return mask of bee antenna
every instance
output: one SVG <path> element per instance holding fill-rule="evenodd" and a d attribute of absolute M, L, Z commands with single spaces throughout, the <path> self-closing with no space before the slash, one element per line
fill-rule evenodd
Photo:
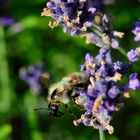
<path fill-rule="evenodd" d="M 49 112 L 49 109 L 44 107 L 39 107 L 41 108 L 35 108 L 34 111 L 40 110 L 45 109 L 43 110 L 48 110 Z M 46 103 L 47 103 L 45 99 L 43 98 Z"/>
<path fill-rule="evenodd" d="M 33 110 L 35 111 L 45 109 L 46 110 L 50 110 L 48 108 L 40 107 L 42 108 L 37 108 Z"/>

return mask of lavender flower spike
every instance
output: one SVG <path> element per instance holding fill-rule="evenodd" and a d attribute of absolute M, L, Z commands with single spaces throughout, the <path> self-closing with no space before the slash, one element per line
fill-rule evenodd
<path fill-rule="evenodd" d="M 55 21 L 53 22 L 49 22 L 49 26 L 52 28 L 53 28 L 60 24 L 63 26 L 63 30 L 64 32 L 68 32 L 73 36 L 75 36 L 87 30 L 87 28 L 93 27 L 93 26 L 95 23 L 95 19 L 96 15 L 99 15 L 99 11 L 101 10 L 102 0 L 95 1 L 91 0 L 71 0 L 65 1 L 67 0 L 63 0 L 55 1 L 57 0 L 52 0 L 48 2 L 47 1 L 47 6 L 43 11 L 42 16 L 48 16 L 52 17 Z"/>
<path fill-rule="evenodd" d="M 121 98 L 126 97 L 126 92 L 128 95 L 128 89 L 125 88 L 125 84 L 124 86 L 120 86 L 120 82 L 122 78 L 127 72 L 130 66 L 129 64 L 126 65 L 119 61 L 115 62 L 108 63 L 105 58 L 108 53 L 108 51 L 103 52 L 105 53 L 99 52 L 103 54 L 101 58 L 97 57 L 93 58 L 89 53 L 86 54 L 85 59 L 85 64 L 83 65 L 81 70 L 84 72 L 88 79 L 85 90 L 80 90 L 78 91 L 79 95 L 75 102 L 75 103 L 79 105 L 80 101 L 82 101 L 81 106 L 83 106 L 85 110 L 84 114 L 81 115 L 80 119 L 76 120 L 74 120 L 74 124 L 77 125 L 81 123 L 85 124 L 84 125 L 98 129 L 108 130 L 109 133 L 112 134 L 114 130 L 112 126 L 110 124 L 111 118 L 112 120 L 112 115 L 115 111 L 119 109 L 122 104 L 121 99 Z M 137 82 L 134 78 L 131 80 L 135 80 L 136 85 L 134 86 L 137 86 Z M 100 53 L 98 56 L 101 55 Z"/>
<path fill-rule="evenodd" d="M 135 36 L 134 40 L 136 41 L 140 41 L 140 21 L 137 21 L 135 24 L 135 28 L 131 31 L 133 32 Z"/>
<path fill-rule="evenodd" d="M 20 79 L 24 81 L 29 85 L 30 89 L 30 90 L 33 94 L 38 95 L 41 91 L 41 86 L 39 80 L 40 76 L 43 72 L 43 70 L 44 66 L 42 62 L 40 62 L 35 65 L 30 65 L 29 67 L 25 68 L 24 67 L 19 70 L 19 75 Z"/>

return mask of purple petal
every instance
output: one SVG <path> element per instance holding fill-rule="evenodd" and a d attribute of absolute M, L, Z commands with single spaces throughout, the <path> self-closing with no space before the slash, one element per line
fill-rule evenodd
<path fill-rule="evenodd" d="M 129 78 L 130 79 L 129 84 L 129 88 L 130 88 L 134 90 L 139 90 L 140 88 L 140 80 L 138 78 L 137 73 L 132 73 Z"/>

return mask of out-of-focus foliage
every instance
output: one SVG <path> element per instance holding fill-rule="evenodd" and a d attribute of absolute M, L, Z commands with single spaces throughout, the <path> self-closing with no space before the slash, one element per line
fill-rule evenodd
<path fill-rule="evenodd" d="M 48 113 L 46 110 L 34 111 L 35 108 L 43 107 L 47 107 L 46 99 L 47 93 L 47 89 L 42 92 L 39 96 L 36 96 L 29 91 L 28 85 L 19 79 L 19 68 L 35 64 L 39 61 L 43 61 L 45 64 L 45 70 L 52 75 L 52 82 L 56 81 L 71 72 L 79 71 L 80 66 L 84 61 L 84 56 L 87 51 L 95 55 L 99 49 L 95 46 L 91 45 L 86 45 L 83 38 L 76 37 L 72 38 L 69 34 L 64 34 L 61 27 L 58 27 L 52 30 L 48 26 L 49 18 L 43 17 L 40 16 L 43 8 L 45 7 L 46 1 L 42 0 L 0 0 L 0 17 L 12 17 L 15 23 L 10 26 L 6 27 L 4 25 L 0 25 L 0 140 L 90 140 L 95 140 L 99 139 L 98 135 L 98 131 L 91 128 L 87 128 L 84 126 L 75 127 L 72 123 L 73 118 L 70 114 L 66 112 L 64 116 L 60 118 L 52 118 L 48 117 Z M 132 97 L 125 102 L 125 106 L 117 113 L 114 116 L 112 123 L 115 129 L 115 133 L 112 135 L 105 134 L 107 140 L 140 140 L 140 92 L 136 92 L 132 93 Z M 112 19 L 112 23 L 115 29 L 126 33 L 123 40 L 121 40 L 122 46 L 126 51 L 131 49 L 131 48 L 139 46 L 140 44 L 134 43 L 131 31 L 134 26 L 135 21 L 139 20 L 140 14 L 140 3 L 136 0 L 117 0 L 115 5 L 108 7 L 108 10 Z M 134 64 L 133 71 L 140 73 L 139 62 Z M 114 58 L 121 59 L 122 55 L 118 52 L 114 51 Z M 72 109 L 77 115 L 81 115 L 77 111 L 73 105 Z M 123 60 L 127 62 L 127 59 Z"/>

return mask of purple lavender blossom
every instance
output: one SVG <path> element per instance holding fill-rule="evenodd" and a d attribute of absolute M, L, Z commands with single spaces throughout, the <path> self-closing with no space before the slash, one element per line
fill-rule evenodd
<path fill-rule="evenodd" d="M 25 68 L 24 67 L 19 70 L 19 75 L 20 79 L 24 81 L 29 85 L 30 89 L 30 90 L 33 94 L 38 95 L 41 91 L 41 86 L 39 80 L 40 76 L 43 72 L 43 70 L 44 66 L 42 62 L 40 62 L 35 65 L 30 65 L 29 67 Z"/>
<path fill-rule="evenodd" d="M 127 56 L 129 60 L 129 61 L 134 62 L 138 61 L 138 60 L 140 56 L 140 47 L 136 48 L 134 51 L 134 49 L 130 50 L 127 54 Z"/>
<path fill-rule="evenodd" d="M 129 78 L 130 79 L 129 84 L 129 88 L 135 90 L 140 90 L 140 79 L 139 81 L 137 73 L 132 73 Z"/>
<path fill-rule="evenodd" d="M 136 41 L 140 41 L 140 21 L 138 21 L 135 23 L 135 27 L 132 31 L 134 34 L 135 35 L 134 40 Z"/>
<path fill-rule="evenodd" d="M 111 41 L 111 44 L 112 48 L 118 49 L 120 45 L 118 40 L 113 38 Z"/>
<path fill-rule="evenodd" d="M 60 24 L 61 25 L 63 26 L 63 31 L 69 33 L 73 36 L 81 35 L 81 37 L 86 37 L 86 43 L 89 44 L 89 43 L 94 44 L 102 48 L 102 47 L 107 46 L 110 48 L 112 47 L 113 48 L 118 49 L 120 46 L 118 39 L 123 37 L 124 33 L 115 31 L 113 31 L 110 23 L 110 19 L 107 13 L 103 10 L 104 8 L 103 0 L 67 0 L 69 1 L 60 0 L 58 1 L 52 0 L 47 3 L 47 8 L 44 8 L 43 11 L 42 16 L 48 16 L 52 17 L 55 21 L 53 22 L 49 22 L 49 27 L 53 28 Z"/>
<path fill-rule="evenodd" d="M 108 130 L 110 134 L 113 133 L 113 128 L 110 124 L 111 118 L 112 120 L 112 115 L 115 111 L 119 109 L 121 105 L 122 104 L 120 99 L 123 98 L 128 91 L 128 88 L 125 88 L 125 84 L 124 86 L 120 85 L 120 82 L 122 78 L 128 71 L 131 65 L 129 64 L 122 64 L 124 63 L 118 61 L 111 64 L 106 61 L 106 57 L 102 57 L 102 59 L 98 60 L 98 57 L 93 58 L 88 52 L 85 57 L 85 64 L 81 66 L 85 68 L 84 69 L 80 69 L 87 75 L 88 81 L 88 85 L 85 91 L 81 90 L 78 92 L 81 100 L 82 98 L 84 101 L 83 105 L 85 110 L 85 113 L 81 115 L 81 118 L 77 120 L 74 120 L 74 124 L 77 125 L 80 123 L 82 123 L 87 126 L 92 126 L 98 129 L 100 128 L 104 130 Z M 136 79 L 137 79 L 136 75 L 131 77 L 131 80 L 135 81 L 135 84 L 133 85 L 133 89 L 139 86 Z M 99 51 L 101 52 L 99 53 L 104 52 L 104 56 L 106 56 L 108 52 L 106 51 Z M 131 83 L 132 81 L 129 82 L 130 87 L 132 87 Z"/>
<path fill-rule="evenodd" d="M 95 21 L 94 22 L 95 17 L 102 7 L 102 0 L 81 0 L 67 0 L 69 1 L 61 0 L 58 1 L 52 0 L 48 2 L 47 3 L 47 8 L 45 8 L 43 13 L 41 14 L 44 16 L 48 16 L 52 17 L 55 21 L 52 23 L 51 21 L 49 24 L 50 27 L 53 28 L 57 26 L 59 24 L 61 24 L 63 27 L 64 32 L 70 32 L 72 36 L 75 36 L 84 31 L 88 28 L 93 26 Z"/>
<path fill-rule="evenodd" d="M 7 27 L 8 26 L 12 26 L 10 25 L 14 24 L 14 20 L 10 17 L 0 17 L 0 25 Z"/>
<path fill-rule="evenodd" d="M 125 33 L 114 31 L 113 32 L 110 26 L 109 19 L 108 20 L 107 15 L 106 15 L 104 16 L 103 17 L 102 26 L 101 30 L 100 28 L 98 32 L 96 29 L 96 31 L 84 33 L 80 36 L 83 37 L 87 38 L 86 39 L 86 43 L 89 44 L 94 44 L 99 47 L 102 48 L 108 46 L 110 50 L 111 47 L 115 49 L 118 49 L 120 46 L 120 42 L 119 44 L 118 38 L 122 38 L 124 34 Z M 99 28 L 101 27 L 97 26 L 95 27 Z M 109 33 L 106 33 L 107 32 Z"/>

